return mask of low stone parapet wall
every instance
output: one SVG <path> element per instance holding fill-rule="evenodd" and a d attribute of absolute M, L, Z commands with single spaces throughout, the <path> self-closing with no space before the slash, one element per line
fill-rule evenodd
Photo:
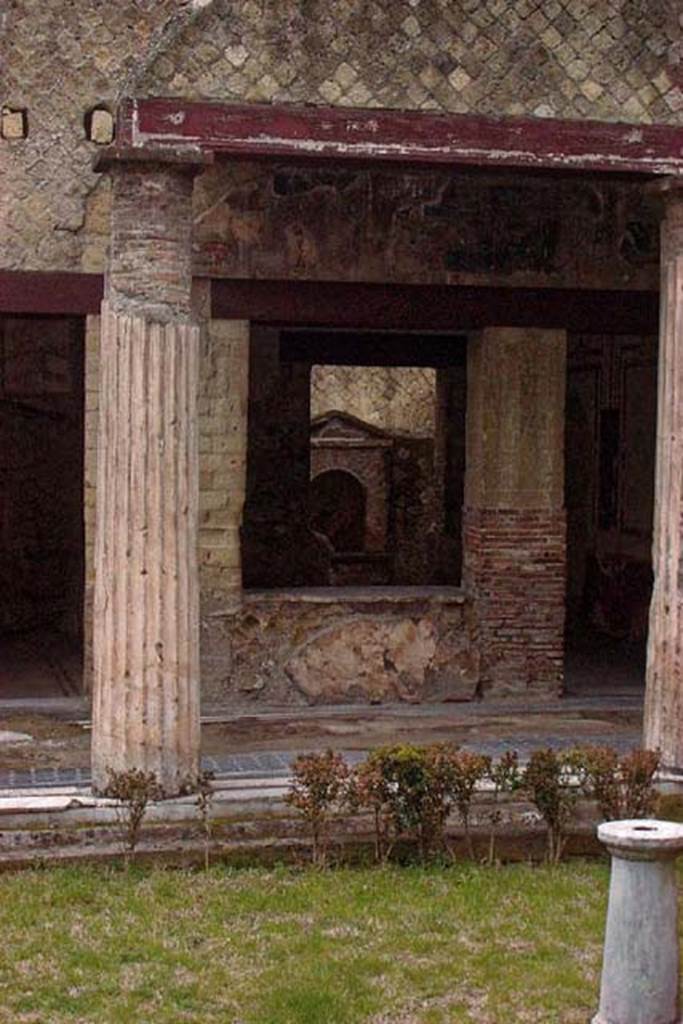
<path fill-rule="evenodd" d="M 204 863 L 207 847 L 211 860 L 242 864 L 268 863 L 286 861 L 309 862 L 311 854 L 310 838 L 305 823 L 284 800 L 290 781 L 281 776 L 276 779 L 233 780 L 217 782 L 210 808 L 211 834 L 207 844 L 203 824 L 194 796 L 183 797 L 150 805 L 141 828 L 135 859 L 182 865 Z M 115 801 L 92 796 L 88 790 L 73 787 L 41 793 L 0 792 L 0 870 L 14 870 L 39 865 L 122 859 L 126 832 L 119 820 Z M 504 861 L 542 859 L 546 853 L 546 831 L 533 806 L 519 797 L 500 798 L 494 807 L 501 818 L 496 828 L 496 858 Z M 369 814 L 346 814 L 334 818 L 330 830 L 332 860 L 372 859 L 374 844 L 373 823 Z M 594 805 L 584 799 L 577 804 L 566 848 L 568 855 L 601 853 L 595 832 L 598 819 Z M 485 787 L 477 795 L 472 806 L 471 829 L 476 859 L 485 860 L 489 854 L 492 796 Z M 469 856 L 464 831 L 454 815 L 445 829 L 448 847 L 455 860 Z M 417 855 L 406 843 L 405 856 Z"/>
<path fill-rule="evenodd" d="M 202 699 L 243 701 L 247 698 L 278 705 L 469 700 L 475 696 L 479 678 L 479 656 L 471 641 L 471 608 L 462 590 L 452 587 L 345 587 L 246 591 L 240 608 L 223 609 L 218 603 L 205 602 L 202 611 Z"/>

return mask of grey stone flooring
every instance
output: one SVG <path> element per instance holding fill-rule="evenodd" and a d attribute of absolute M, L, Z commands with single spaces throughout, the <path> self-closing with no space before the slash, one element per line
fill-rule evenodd
<path fill-rule="evenodd" d="M 260 752 L 204 757 L 202 763 L 204 769 L 213 772 L 217 779 L 237 779 L 286 777 L 289 773 L 291 764 L 298 753 L 289 751 L 285 752 L 264 751 Z M 71 785 L 86 786 L 90 785 L 90 773 L 88 769 L 72 768 L 43 768 L 27 770 L 0 772 L 0 789 L 37 789 Z M 513 749 L 517 751 L 521 759 L 525 760 L 532 750 L 547 746 L 556 749 L 565 749 L 574 745 L 572 738 L 565 735 L 548 734 L 534 737 L 507 736 L 503 735 L 493 741 L 461 743 L 463 748 L 497 757 L 506 750 Z M 612 734 L 597 733 L 581 736 L 581 744 L 609 744 L 624 752 L 642 742 L 640 732 L 634 729 L 624 731 L 617 737 Z M 352 765 L 362 761 L 368 751 L 351 750 L 343 752 L 347 762 Z"/>
<path fill-rule="evenodd" d="M 286 707 L 251 703 L 239 705 L 214 704 L 202 705 L 202 723 L 232 720 L 242 717 L 254 720 L 289 717 L 298 717 L 307 719 L 326 718 L 333 714 L 342 715 L 357 714 L 365 710 L 374 717 L 407 717 L 415 719 L 441 717 L 446 709 L 457 709 L 458 718 L 476 718 L 502 715 L 550 712 L 562 715 L 566 712 L 597 710 L 638 710 L 643 706 L 643 688 L 587 695 L 566 695 L 557 704 L 547 701 L 525 700 L 521 701 L 499 700 L 476 701 L 453 704 L 397 704 L 375 705 L 349 704 Z M 47 715 L 66 721 L 86 721 L 89 717 L 89 705 L 87 699 L 79 696 L 44 698 L 5 698 L 0 691 L 0 715 L 33 714 Z"/>

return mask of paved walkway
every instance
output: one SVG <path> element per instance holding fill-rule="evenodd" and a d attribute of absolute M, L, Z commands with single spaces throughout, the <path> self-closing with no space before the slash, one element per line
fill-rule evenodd
<path fill-rule="evenodd" d="M 499 715 L 495 738 L 472 735 L 460 742 L 461 747 L 496 757 L 509 749 L 515 749 L 523 761 L 533 749 L 550 746 L 556 749 L 565 749 L 578 744 L 606 744 L 624 751 L 641 744 L 641 732 L 635 725 L 625 722 L 616 734 L 614 728 L 601 730 L 596 720 L 594 731 L 581 731 L 580 737 L 560 731 L 529 729 L 529 735 L 506 726 L 505 717 L 510 715 L 510 705 L 469 704 L 457 706 L 457 718 L 463 720 L 488 719 L 487 733 L 491 730 L 490 719 Z M 202 760 L 203 768 L 213 772 L 217 779 L 279 778 L 288 776 L 293 758 L 313 746 L 302 737 L 300 749 L 284 751 L 272 750 L 205 756 Z M 553 717 L 558 723 L 571 714 L 599 712 L 601 717 L 627 712 L 639 712 L 641 701 L 633 697 L 620 697 L 608 700 L 603 697 L 585 700 L 567 699 L 553 714 L 545 703 L 514 708 L 516 720 L 522 715 L 543 714 L 545 726 L 552 725 Z M 89 786 L 91 773 L 86 768 L 32 768 L 0 772 L 0 789 L 16 789 L 43 788 L 68 785 Z M 408 707 L 400 706 L 366 709 L 375 718 L 386 716 L 398 719 L 408 715 L 417 722 L 446 715 L 444 706 L 424 705 Z M 331 709 L 307 709 L 287 709 L 286 715 L 303 718 L 331 717 Z M 257 725 L 258 719 L 271 720 L 285 715 L 284 709 L 245 714 Z M 342 750 L 350 765 L 357 763 L 367 755 L 367 749 Z M 215 708 L 208 721 L 227 720 Z M 340 708 L 332 712 L 341 716 L 350 709 Z M 360 709 L 353 705 L 353 713 L 357 715 Z M 236 720 L 234 710 L 229 720 Z M 401 742 L 408 742 L 402 735 Z"/>
<path fill-rule="evenodd" d="M 202 706 L 202 723 L 241 719 L 266 720 L 283 717 L 309 719 L 365 714 L 377 718 L 384 717 L 435 718 L 453 714 L 456 708 L 458 717 L 471 718 L 547 713 L 562 717 L 567 714 L 584 711 L 638 710 L 642 708 L 643 692 L 629 689 L 612 694 L 604 692 L 594 695 L 563 696 L 558 702 L 535 700 L 489 700 L 454 703 L 442 703 L 366 705 L 356 704 L 281 706 L 249 703 L 241 705 L 209 704 Z M 89 704 L 86 698 L 78 696 L 65 697 L 0 699 L 0 716 L 19 714 L 32 714 L 47 715 L 66 721 L 89 721 Z"/>

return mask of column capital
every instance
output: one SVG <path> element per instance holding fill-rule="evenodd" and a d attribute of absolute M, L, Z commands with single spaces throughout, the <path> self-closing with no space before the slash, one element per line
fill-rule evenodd
<path fill-rule="evenodd" d="M 111 309 L 124 314 L 142 316 L 161 322 L 192 320 L 192 209 L 193 181 L 196 174 L 213 159 L 213 154 L 206 154 L 196 147 L 113 147 L 97 155 L 96 170 L 110 172 L 112 187 L 112 208 L 109 262 L 105 280 L 105 296 Z"/>

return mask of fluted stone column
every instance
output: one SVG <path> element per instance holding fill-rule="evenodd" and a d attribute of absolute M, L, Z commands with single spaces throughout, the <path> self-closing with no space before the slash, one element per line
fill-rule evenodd
<path fill-rule="evenodd" d="M 191 208 L 193 177 L 198 165 L 197 154 L 177 152 L 144 155 L 124 150 L 101 158 L 98 169 L 111 171 L 113 182 L 111 251 L 101 318 L 100 380 L 93 629 L 94 663 L 92 754 L 93 788 L 105 790 L 109 771 L 136 769 L 155 774 L 166 796 L 178 793 L 196 778 L 199 767 L 199 636 L 197 538 L 198 463 L 196 427 L 199 332 L 191 317 Z"/>
<path fill-rule="evenodd" d="M 661 750 L 663 767 L 683 773 L 683 665 L 681 658 L 683 619 L 683 552 L 682 547 L 683 515 L 683 182 L 671 180 L 659 186 L 664 196 L 665 209 L 661 239 L 661 275 L 657 434 L 653 555 L 654 583 L 648 644 L 644 742 L 647 747 Z"/>

